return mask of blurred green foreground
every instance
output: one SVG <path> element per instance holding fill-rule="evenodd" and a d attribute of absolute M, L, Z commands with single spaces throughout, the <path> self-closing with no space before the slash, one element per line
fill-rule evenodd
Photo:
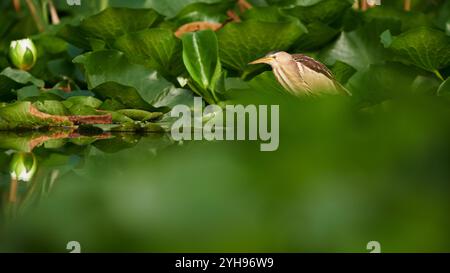
<path fill-rule="evenodd" d="M 271 98 L 267 100 L 280 106 L 280 149 L 270 153 L 260 152 L 258 142 L 173 142 L 168 135 L 116 135 L 112 137 L 82 137 L 48 140 L 33 150 L 39 167 L 31 182 L 19 182 L 15 196 L 11 196 L 10 160 L 18 150 L 25 151 L 44 139 L 36 133 L 0 133 L 1 199 L 0 251 L 41 252 L 68 252 L 65 245 L 70 241 L 79 241 L 83 252 L 302 252 L 368 252 L 365 247 L 369 241 L 380 241 L 383 252 L 450 252 L 449 222 L 450 141 L 450 118 L 448 106 L 441 97 L 410 96 L 399 100 L 389 100 L 374 107 L 358 110 L 346 98 L 329 98 L 307 101 L 294 101 L 290 98 Z"/>

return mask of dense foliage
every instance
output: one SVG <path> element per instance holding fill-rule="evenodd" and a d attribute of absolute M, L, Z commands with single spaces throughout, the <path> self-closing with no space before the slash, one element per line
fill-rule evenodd
<path fill-rule="evenodd" d="M 87 1 L 80 6 L 70 6 L 64 1 L 56 1 L 56 10 L 61 14 L 61 21 L 54 25 L 43 11 L 33 14 L 23 7 L 18 11 L 13 10 L 11 1 L 3 3 L 0 36 L 0 98 L 2 105 L 0 112 L 0 128 L 6 130 L 18 128 L 35 128 L 61 124 L 54 117 L 71 116 L 66 125 L 101 122 L 111 124 L 111 119 L 84 119 L 79 116 L 111 116 L 113 125 L 106 130 L 128 131 L 141 130 L 161 130 L 156 124 L 174 104 L 192 104 L 192 95 L 201 95 L 207 103 L 224 104 L 230 100 L 240 100 L 240 95 L 250 90 L 268 94 L 283 91 L 270 72 L 262 73 L 268 68 L 263 66 L 249 66 L 248 63 L 274 50 L 306 53 L 322 61 L 332 69 L 338 80 L 352 91 L 355 104 L 363 107 L 377 104 L 392 98 L 419 93 L 431 96 L 448 96 L 448 84 L 442 83 L 449 76 L 450 56 L 449 17 L 450 2 L 446 1 L 413 1 L 412 11 L 402 11 L 402 1 L 392 1 L 364 12 L 352 9 L 353 1 L 328 0 L 318 1 L 253 1 L 244 5 L 242 1 L 187 1 L 172 0 L 164 1 Z M 38 49 L 36 65 L 29 71 L 16 70 L 8 57 L 9 45 L 12 40 L 31 37 Z M 196 23 L 202 31 L 189 33 L 182 28 Z M 29 112 L 31 108 L 53 116 L 38 116 Z"/>

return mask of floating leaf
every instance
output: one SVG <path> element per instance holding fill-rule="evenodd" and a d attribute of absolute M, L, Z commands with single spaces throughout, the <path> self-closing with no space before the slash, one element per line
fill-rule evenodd
<path fill-rule="evenodd" d="M 113 101 L 118 102 L 121 106 L 138 109 L 149 110 L 151 111 L 156 110 L 153 106 L 146 102 L 135 88 L 129 86 L 125 86 L 114 82 L 107 82 L 98 86 L 92 90 L 97 96 L 103 99 L 109 99 Z M 117 110 L 113 108 L 108 109 L 111 110 Z"/>
<path fill-rule="evenodd" d="M 345 11 L 350 9 L 355 1 L 351 0 L 323 0 L 321 1 L 315 1 L 316 3 L 312 5 L 306 6 L 298 6 L 291 9 L 286 10 L 286 13 L 299 18 L 302 22 L 307 23 L 311 23 L 319 21 L 328 24 L 332 23 L 341 18 Z"/>
<path fill-rule="evenodd" d="M 181 58 L 181 41 L 174 36 L 173 32 L 167 29 L 158 28 L 154 28 L 124 35 L 115 42 L 114 46 L 121 51 L 132 61 L 136 63 L 141 64 L 158 71 L 164 75 L 168 75 L 177 76 L 181 73 L 183 68 Z"/>
<path fill-rule="evenodd" d="M 161 18 L 158 13 L 151 9 L 110 8 L 108 8 L 98 14 L 88 17 L 81 22 L 79 26 L 66 26 L 59 32 L 59 36 L 73 44 L 85 48 L 93 48 L 90 39 L 95 42 L 95 39 L 104 41 L 111 44 L 119 37 L 128 33 L 146 29 L 157 23 Z"/>
<path fill-rule="evenodd" d="M 389 48 L 396 54 L 401 61 L 408 64 L 413 64 L 428 71 L 435 72 L 450 65 L 450 37 L 441 31 L 424 27 L 414 29 L 404 33 L 394 38 Z"/>
<path fill-rule="evenodd" d="M 160 94 L 173 85 L 163 78 L 154 70 L 145 67 L 141 65 L 133 64 L 129 62 L 124 53 L 114 50 L 103 50 L 89 53 L 79 56 L 73 60 L 76 63 L 82 64 L 85 70 L 88 86 L 91 90 L 107 82 L 114 82 L 123 86 L 127 86 L 135 88 L 143 100 L 149 104 Z M 137 103 L 142 106 L 141 102 Z M 120 92 L 120 90 L 115 91 Z"/>
<path fill-rule="evenodd" d="M 332 69 L 333 74 L 339 83 L 344 84 L 357 72 L 356 69 L 349 65 L 345 63 L 338 61 L 333 65 Z"/>
<path fill-rule="evenodd" d="M 331 27 L 323 23 L 319 22 L 314 22 L 307 25 L 308 33 L 302 36 L 296 44 L 296 51 L 312 50 L 317 49 L 327 44 L 340 34 L 340 30 Z"/>
<path fill-rule="evenodd" d="M 349 32 L 343 32 L 336 42 L 326 48 L 320 53 L 319 58 L 325 63 L 331 65 L 338 61 L 344 62 L 358 70 L 366 69 L 371 64 L 381 63 L 388 59 L 389 55 L 387 51 L 383 46 L 380 39 L 380 35 L 389 28 L 393 34 L 399 32 L 400 26 L 400 22 L 391 22 L 376 20 L 374 20 L 355 31 Z"/>
<path fill-rule="evenodd" d="M 40 111 L 31 104 L 31 102 L 19 102 L 0 108 L 0 119 L 7 123 L 3 125 L 8 129 L 25 128 L 30 128 L 28 129 L 36 128 L 56 126 L 72 126 L 73 124 L 68 117 L 62 116 L 57 116 L 44 113 Z"/>
<path fill-rule="evenodd" d="M 228 1 L 230 0 L 212 4 L 202 3 L 194 3 L 187 6 L 181 10 L 173 20 L 175 21 L 178 26 L 194 22 L 211 22 L 220 24 L 227 20 L 226 12 L 234 7 L 235 1 Z"/>
<path fill-rule="evenodd" d="M 95 109 L 99 108 L 102 104 L 103 102 L 91 96 L 73 96 L 64 101 L 63 104 L 68 108 L 72 107 L 74 105 L 79 105 L 88 106 Z"/>
<path fill-rule="evenodd" d="M 297 20 L 282 22 L 265 22 L 254 20 L 249 20 L 241 23 L 229 23 L 217 33 L 219 44 L 220 57 L 223 64 L 229 68 L 242 72 L 247 66 L 249 62 L 261 57 L 271 51 L 278 50 L 286 50 L 303 34 L 307 32 L 306 28 Z"/>
<path fill-rule="evenodd" d="M 9 67 L 5 69 L 0 73 L 0 100 L 9 100 L 14 99 L 15 94 L 11 91 L 16 90 L 28 85 L 34 85 L 41 89 L 45 85 L 44 81 L 37 79 L 29 73 L 25 71 L 13 69 Z"/>
<path fill-rule="evenodd" d="M 142 110 L 132 109 L 124 109 L 122 110 L 118 110 L 117 113 L 124 115 L 129 118 L 133 120 L 140 121 L 148 121 L 156 119 L 162 116 L 162 113 L 158 112 L 150 112 Z"/>
<path fill-rule="evenodd" d="M 347 82 L 347 87 L 352 93 L 356 101 L 364 105 L 369 105 L 376 104 L 388 99 L 405 97 L 414 93 L 413 86 L 415 80 L 420 73 L 420 70 L 413 67 L 409 67 L 399 63 L 388 63 L 386 64 L 374 64 L 365 69 L 359 71 Z"/>
<path fill-rule="evenodd" d="M 34 103 L 33 102 L 33 106 L 37 108 L 40 111 L 51 115 L 64 116 L 69 115 L 69 111 L 68 110 L 64 105 L 64 104 L 59 101 L 45 100 L 47 101 L 38 101 Z"/>

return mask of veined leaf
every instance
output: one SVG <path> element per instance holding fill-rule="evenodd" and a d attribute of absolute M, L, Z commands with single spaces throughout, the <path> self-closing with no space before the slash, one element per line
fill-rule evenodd
<path fill-rule="evenodd" d="M 59 32 L 59 36 L 73 44 L 85 48 L 92 48 L 89 39 L 98 39 L 111 44 L 119 37 L 128 33 L 134 32 L 148 28 L 159 22 L 162 18 L 157 12 L 151 9 L 110 8 L 108 8 L 103 11 L 95 15 L 88 17 L 81 22 L 79 26 L 75 26 L 67 25 Z"/>
<path fill-rule="evenodd" d="M 160 28 L 153 28 L 124 35 L 115 42 L 114 47 L 125 53 L 125 54 L 129 59 L 135 63 L 141 64 L 158 71 L 165 75 L 177 76 L 181 73 L 183 68 L 181 60 L 181 41 L 175 37 L 171 30 Z"/>
<path fill-rule="evenodd" d="M 83 105 L 91 107 L 95 109 L 99 108 L 102 104 L 103 102 L 91 96 L 73 96 L 62 102 L 67 108 L 71 108 L 74 105 Z"/>
<path fill-rule="evenodd" d="M 160 112 L 150 112 L 142 110 L 132 109 L 124 109 L 122 110 L 118 110 L 117 113 L 124 115 L 127 117 L 137 121 L 148 121 L 156 119 L 164 115 Z"/>
<path fill-rule="evenodd" d="M 122 106 L 138 109 L 147 110 L 151 111 L 156 110 L 153 106 L 143 99 L 139 92 L 134 87 L 122 85 L 118 83 L 114 82 L 106 82 L 99 85 L 95 88 L 91 90 L 99 97 L 106 100 L 107 99 L 118 102 Z"/>
<path fill-rule="evenodd" d="M 215 90 L 214 90 L 221 72 L 221 66 L 219 58 L 219 52 L 217 39 L 215 34 L 212 30 L 199 31 L 201 32 L 188 33 L 183 36 L 183 60 L 186 68 L 193 79 L 204 91 L 210 90 L 215 93 Z"/>
<path fill-rule="evenodd" d="M 301 24 L 298 20 L 294 20 L 285 22 L 265 22 L 254 20 L 250 20 L 239 23 L 232 23 L 228 24 L 218 32 L 219 48 L 221 60 L 226 67 L 242 72 L 247 67 L 248 63 L 267 54 L 268 52 L 276 50 L 286 50 L 303 34 L 307 32 L 306 27 Z"/>
<path fill-rule="evenodd" d="M 421 68 L 431 72 L 435 72 L 450 65 L 450 37 L 441 31 L 425 27 L 414 29 L 404 33 L 394 38 L 389 48 L 397 55 L 402 62 L 409 64 L 413 64 Z"/>
<path fill-rule="evenodd" d="M 355 31 L 349 32 L 342 32 L 340 37 L 332 44 L 326 48 L 319 54 L 319 58 L 325 63 L 331 65 L 338 61 L 344 62 L 358 70 L 365 69 L 372 64 L 382 63 L 389 58 L 388 51 L 384 48 L 380 38 L 381 33 L 389 29 L 391 32 L 396 33 L 400 31 L 400 22 L 397 21 L 374 20 Z"/>
<path fill-rule="evenodd" d="M 172 84 L 163 78 L 154 70 L 145 67 L 141 65 L 133 64 L 129 62 L 124 53 L 114 50 L 104 50 L 81 55 L 74 59 L 74 62 L 81 64 L 84 66 L 87 81 L 89 89 L 93 89 L 104 83 L 110 82 L 114 82 L 124 86 L 128 86 L 136 89 L 140 96 L 147 104 L 151 104 L 156 97 L 167 89 L 172 87 Z M 140 101 L 138 104 L 142 106 L 143 105 Z"/>
<path fill-rule="evenodd" d="M 0 117 L 6 124 L 6 128 L 8 129 L 25 128 L 29 129 L 36 128 L 56 126 L 73 126 L 73 124 L 68 117 L 63 116 L 59 116 L 47 114 L 40 111 L 29 102 L 17 102 L 4 107 L 0 108 Z"/>
<path fill-rule="evenodd" d="M 342 17 L 346 10 L 350 9 L 355 1 L 352 0 L 322 0 L 322 1 L 306 6 L 298 6 L 291 9 L 285 10 L 289 14 L 298 17 L 302 22 L 306 23 L 310 23 L 319 21 L 327 24 L 332 23 Z"/>
<path fill-rule="evenodd" d="M 216 3 L 209 4 L 207 3 L 194 3 L 187 6 L 182 9 L 173 20 L 176 22 L 177 26 L 180 26 L 187 23 L 203 21 L 209 22 L 222 23 L 228 19 L 226 15 L 227 10 L 232 9 L 236 2 L 232 0 L 226 0 Z"/>
<path fill-rule="evenodd" d="M 39 88 L 44 87 L 45 83 L 41 80 L 34 77 L 29 73 L 25 71 L 15 69 L 9 68 L 4 69 L 0 74 L 0 100 L 9 100 L 14 98 L 13 90 L 16 90 L 28 85 L 33 85 Z"/>

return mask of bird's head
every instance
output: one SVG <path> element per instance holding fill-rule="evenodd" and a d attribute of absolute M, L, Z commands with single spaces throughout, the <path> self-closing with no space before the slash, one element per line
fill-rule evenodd
<path fill-rule="evenodd" d="M 293 60 L 293 56 L 288 53 L 283 51 L 278 51 L 280 52 L 271 52 L 269 53 L 264 57 L 249 63 L 250 65 L 257 64 L 267 64 L 272 66 L 285 64 Z"/>

